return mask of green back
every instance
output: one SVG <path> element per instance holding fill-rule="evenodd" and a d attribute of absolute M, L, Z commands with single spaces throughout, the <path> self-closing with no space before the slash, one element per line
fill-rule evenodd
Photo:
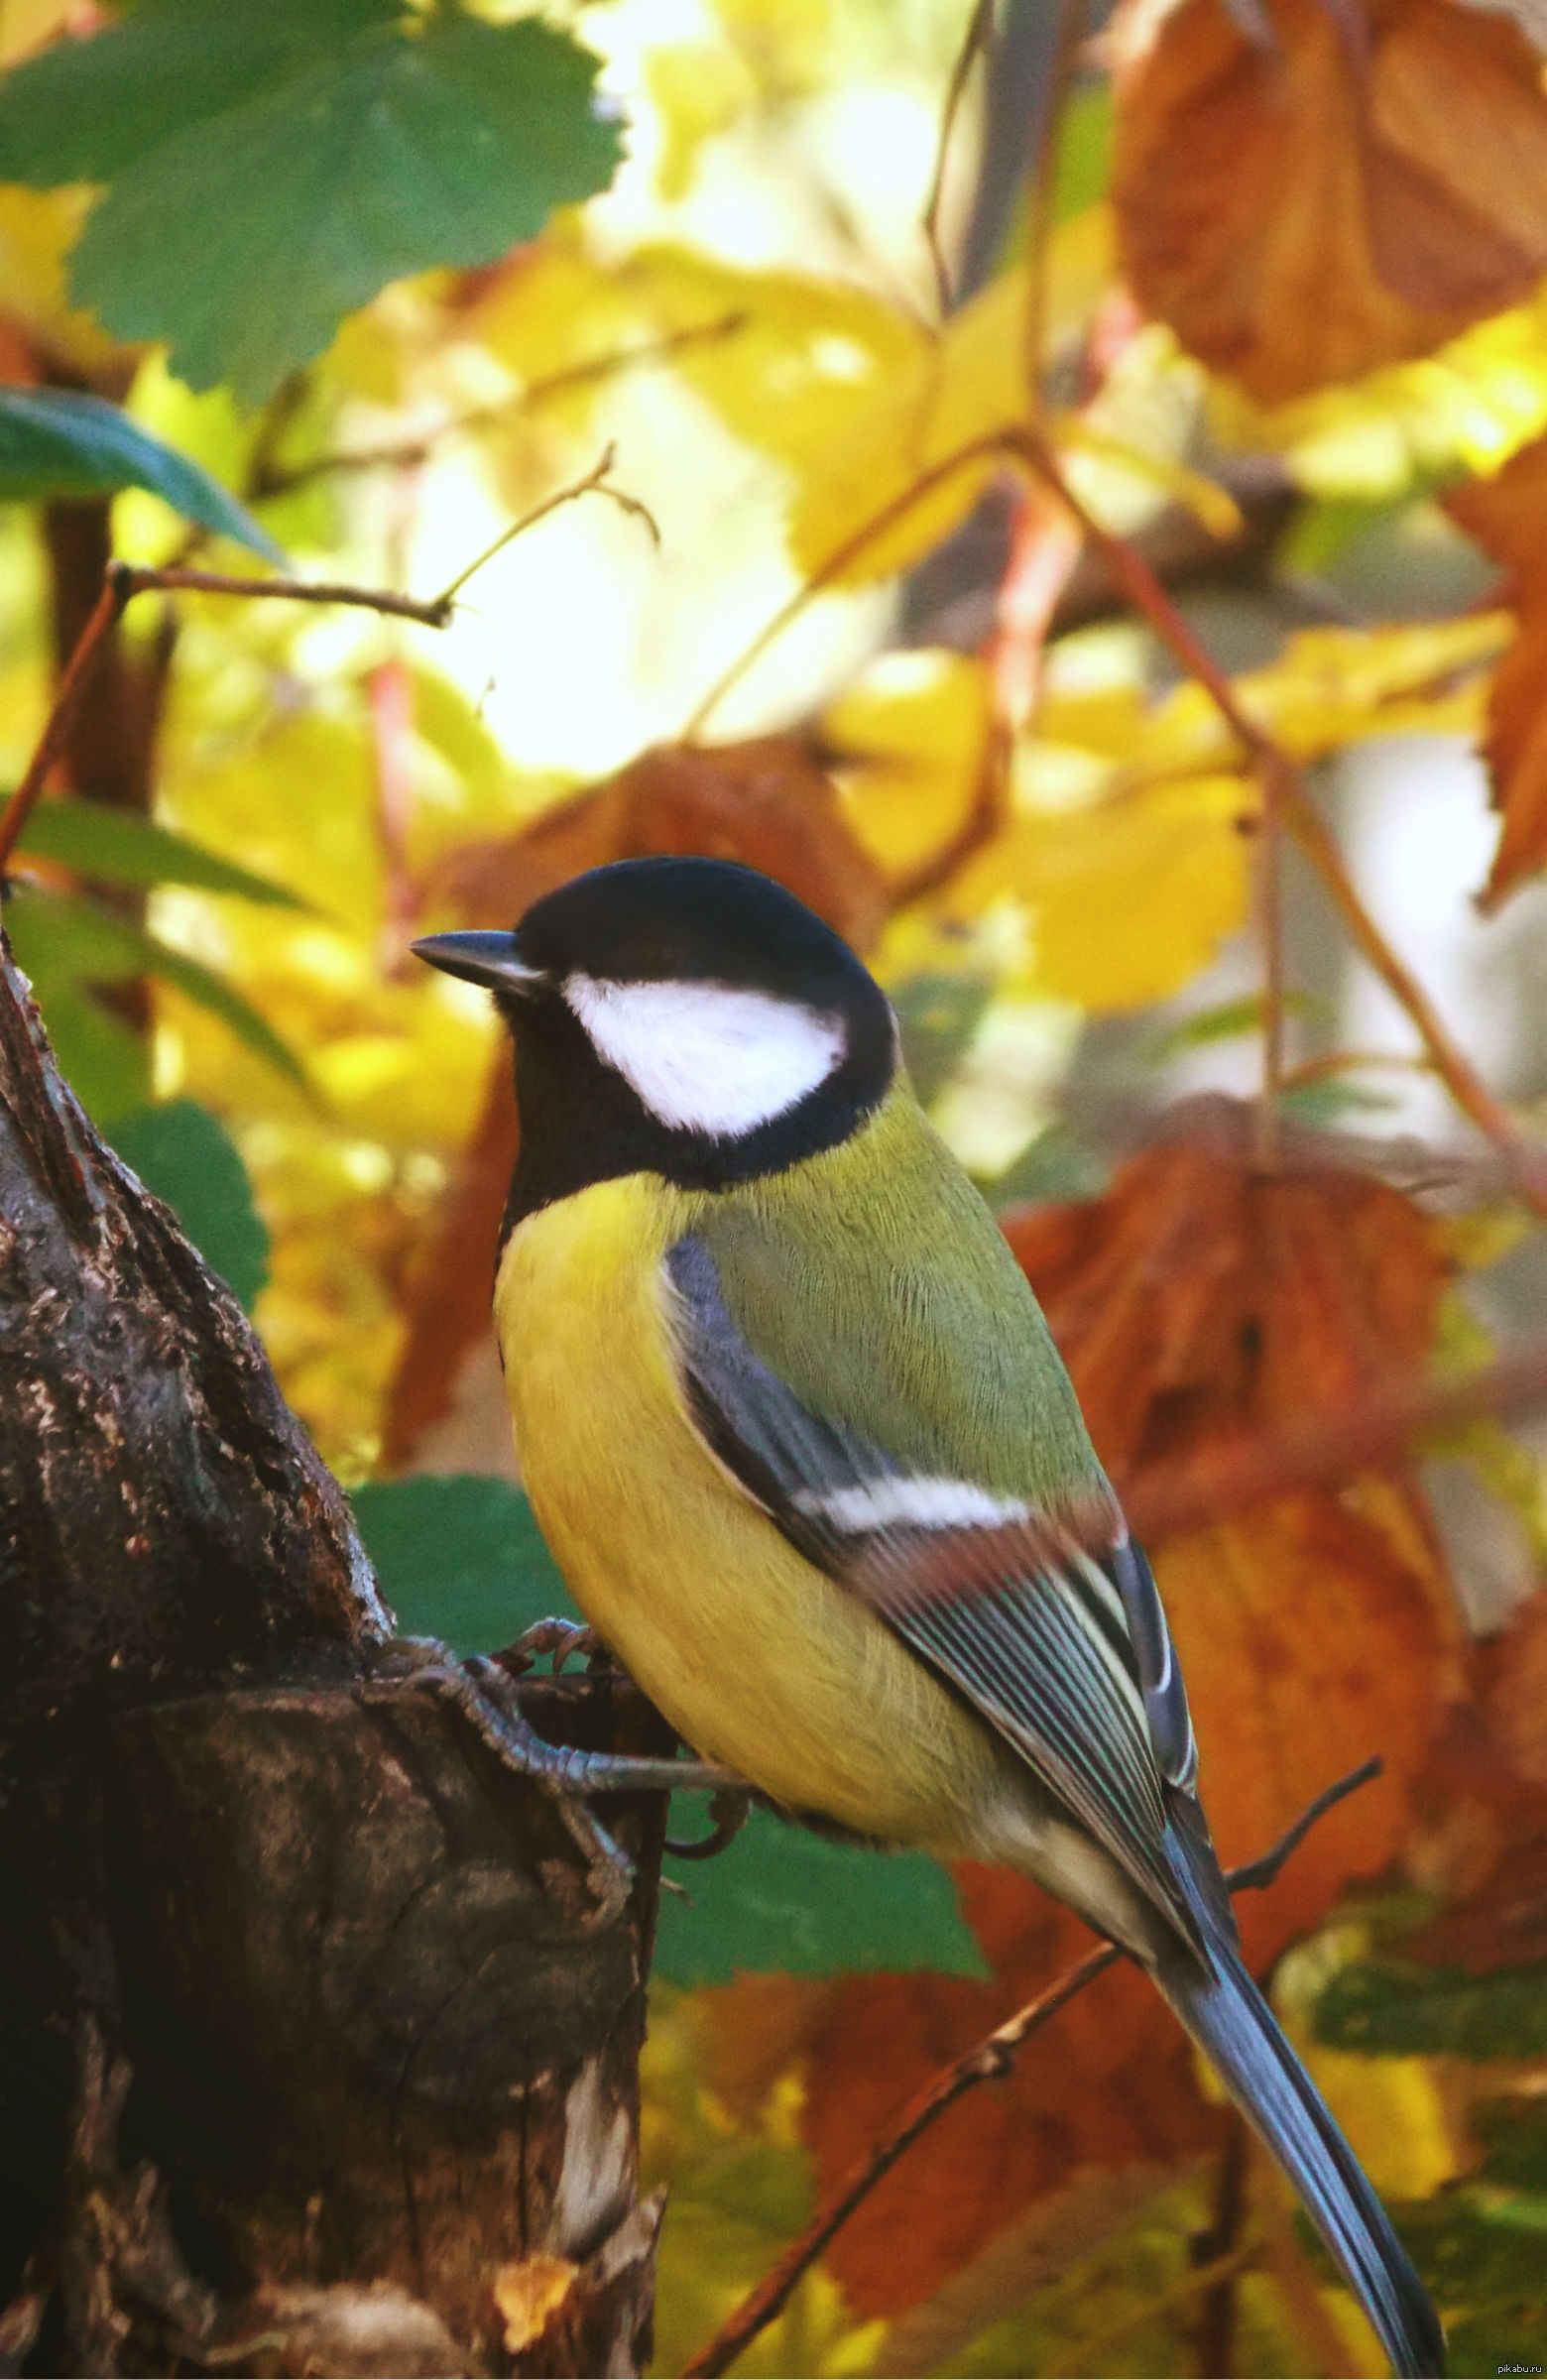
<path fill-rule="evenodd" d="M 693 1226 L 715 1259 L 730 1317 L 755 1353 L 821 1418 L 860 1433 L 912 1472 L 973 1482 L 992 1491 L 1047 1505 L 1102 1489 L 1104 1479 L 1064 1368 L 1031 1290 L 979 1194 L 925 1119 L 900 1074 L 883 1106 L 849 1141 L 765 1180 L 705 1199 Z"/>

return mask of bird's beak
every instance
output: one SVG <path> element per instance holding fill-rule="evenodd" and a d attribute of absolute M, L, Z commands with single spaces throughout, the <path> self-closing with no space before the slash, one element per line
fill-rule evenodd
<path fill-rule="evenodd" d="M 528 995 L 548 980 L 543 970 L 523 961 L 516 933 L 491 930 L 470 930 L 444 933 L 416 940 L 412 946 L 415 955 L 451 976 L 474 983 L 506 997 Z"/>

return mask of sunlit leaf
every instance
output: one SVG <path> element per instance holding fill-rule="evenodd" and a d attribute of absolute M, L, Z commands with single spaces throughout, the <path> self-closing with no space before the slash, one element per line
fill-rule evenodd
<path fill-rule="evenodd" d="M 1236 776 L 1209 776 L 1150 786 L 1140 794 L 1060 813 L 1019 816 L 970 860 L 952 881 L 948 896 L 952 914 L 968 916 L 1008 892 L 1026 904 L 1031 936 L 1031 981 L 1038 992 L 1100 1011 L 1120 1011 L 1164 998 L 1185 984 L 1247 918 L 1250 886 L 1246 835 L 1255 807 L 1251 789 Z"/>
<path fill-rule="evenodd" d="M 187 519 L 238 541 L 277 564 L 285 561 L 282 550 L 238 502 L 198 465 L 148 433 L 115 407 L 92 395 L 63 390 L 0 388 L 0 501 L 104 495 L 134 486 L 159 496 Z"/>
<path fill-rule="evenodd" d="M 1517 637 L 1495 670 L 1489 696 L 1485 750 L 1490 774 L 1494 807 L 1502 814 L 1499 841 L 1482 898 L 1485 907 L 1496 907 L 1523 880 L 1547 865 L 1547 705 L 1543 699 L 1543 672 L 1547 662 L 1547 572 L 1542 563 L 1542 532 L 1547 520 L 1547 439 L 1538 439 L 1515 455 L 1493 478 L 1453 490 L 1446 501 L 1452 517 L 1509 572 L 1507 594 L 1517 618 Z"/>
<path fill-rule="evenodd" d="M 1237 377 L 1258 401 L 1272 404 L 1437 346 L 1466 325 L 1527 297 L 1547 264 L 1547 111 L 1536 55 L 1522 34 L 1501 15 L 1458 8 L 1453 0 L 1413 0 L 1370 17 L 1368 60 L 1352 73 L 1342 26 L 1317 0 L 1269 0 L 1272 46 L 1256 42 L 1214 0 L 1182 0 L 1180 7 L 1145 20 L 1150 37 L 1118 79 L 1114 187 L 1126 263 L 1139 299 L 1214 369 Z"/>
<path fill-rule="evenodd" d="M 284 885 L 227 860 L 186 837 L 132 812 L 89 801 L 60 798 L 43 802 L 31 813 L 18 847 L 21 853 L 50 859 L 102 882 L 129 887 L 180 885 L 304 912 L 311 904 Z"/>
<path fill-rule="evenodd" d="M 228 380 L 250 404 L 325 346 L 341 317 L 367 301 L 389 281 L 433 266 L 483 264 L 539 229 L 554 205 L 603 187 L 618 161 L 618 133 L 592 106 L 596 60 L 566 36 L 532 19 L 495 26 L 449 5 L 419 17 L 393 0 L 281 0 L 234 16 L 216 0 L 147 0 L 125 21 L 84 40 L 63 43 L 12 71 L 0 92 L 0 177 L 37 185 L 83 180 L 108 183 L 74 255 L 72 289 L 120 338 L 170 340 L 174 369 L 195 390 Z"/>

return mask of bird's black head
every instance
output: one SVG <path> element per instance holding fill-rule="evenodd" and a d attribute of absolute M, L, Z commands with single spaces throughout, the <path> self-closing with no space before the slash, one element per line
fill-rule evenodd
<path fill-rule="evenodd" d="M 895 1031 L 890 1007 L 869 973 L 836 934 L 789 892 L 749 868 L 709 859 L 665 857 L 618 863 L 583 875 L 533 905 L 513 931 L 435 935 L 414 945 L 428 962 L 492 990 L 513 1031 L 522 1139 L 507 1224 L 593 1182 L 639 1171 L 655 1171 L 683 1187 L 721 1189 L 782 1168 L 844 1139 L 887 1093 L 895 1065 Z"/>

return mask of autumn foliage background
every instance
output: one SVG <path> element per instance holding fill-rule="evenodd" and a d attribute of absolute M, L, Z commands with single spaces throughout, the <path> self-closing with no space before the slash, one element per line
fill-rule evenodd
<path fill-rule="evenodd" d="M 1547 1436 L 1523 1396 L 1452 1400 L 1443 1434 L 1367 1433 L 1350 1470 L 1324 1426 L 1446 1389 L 1547 1327 L 1547 1067 L 1540 1036 L 1547 814 L 1547 124 L 1539 11 L 1445 0 L 1191 0 L 979 11 L 974 44 L 961 0 L 622 0 L 555 12 L 327 0 L 237 20 L 214 0 L 6 0 L 0 31 L 0 768 L 19 779 L 110 550 L 142 561 L 257 569 L 164 458 L 190 457 L 301 574 L 435 595 L 514 523 L 611 458 L 610 471 L 488 560 L 440 632 L 372 612 L 180 593 L 136 598 L 14 859 L 5 918 L 68 1072 L 99 1122 L 250 1302 L 288 1394 L 346 1483 L 405 1624 L 491 1646 L 558 1597 L 515 1483 L 486 1311 L 514 1135 L 506 1062 L 484 1001 L 408 959 L 416 932 L 509 920 L 579 868 L 662 849 L 738 856 L 784 880 L 861 948 L 897 1002 L 916 1078 L 1043 1297 L 1108 1467 L 1145 1525 L 1189 1681 L 1221 1853 L 1250 1858 L 1322 1787 L 1374 1751 L 1385 1765 L 1242 1911 L 1249 1951 L 1430 2279 L 1464 2373 L 1547 2360 Z M 1374 2342 L 1146 1985 L 1117 1968 L 941 2122 L 870 2198 L 742 2367 L 772 2373 L 1377 2372 Z M 657 2368 L 677 2370 L 914 2088 L 1087 1947 L 1078 1923 L 1022 1883 L 792 1844 L 769 1821 L 667 1908 L 646 2079 L 649 2174 L 668 2182 Z M 145 433 L 126 464 L 61 416 L 45 452 L 28 392 L 94 393 Z"/>

